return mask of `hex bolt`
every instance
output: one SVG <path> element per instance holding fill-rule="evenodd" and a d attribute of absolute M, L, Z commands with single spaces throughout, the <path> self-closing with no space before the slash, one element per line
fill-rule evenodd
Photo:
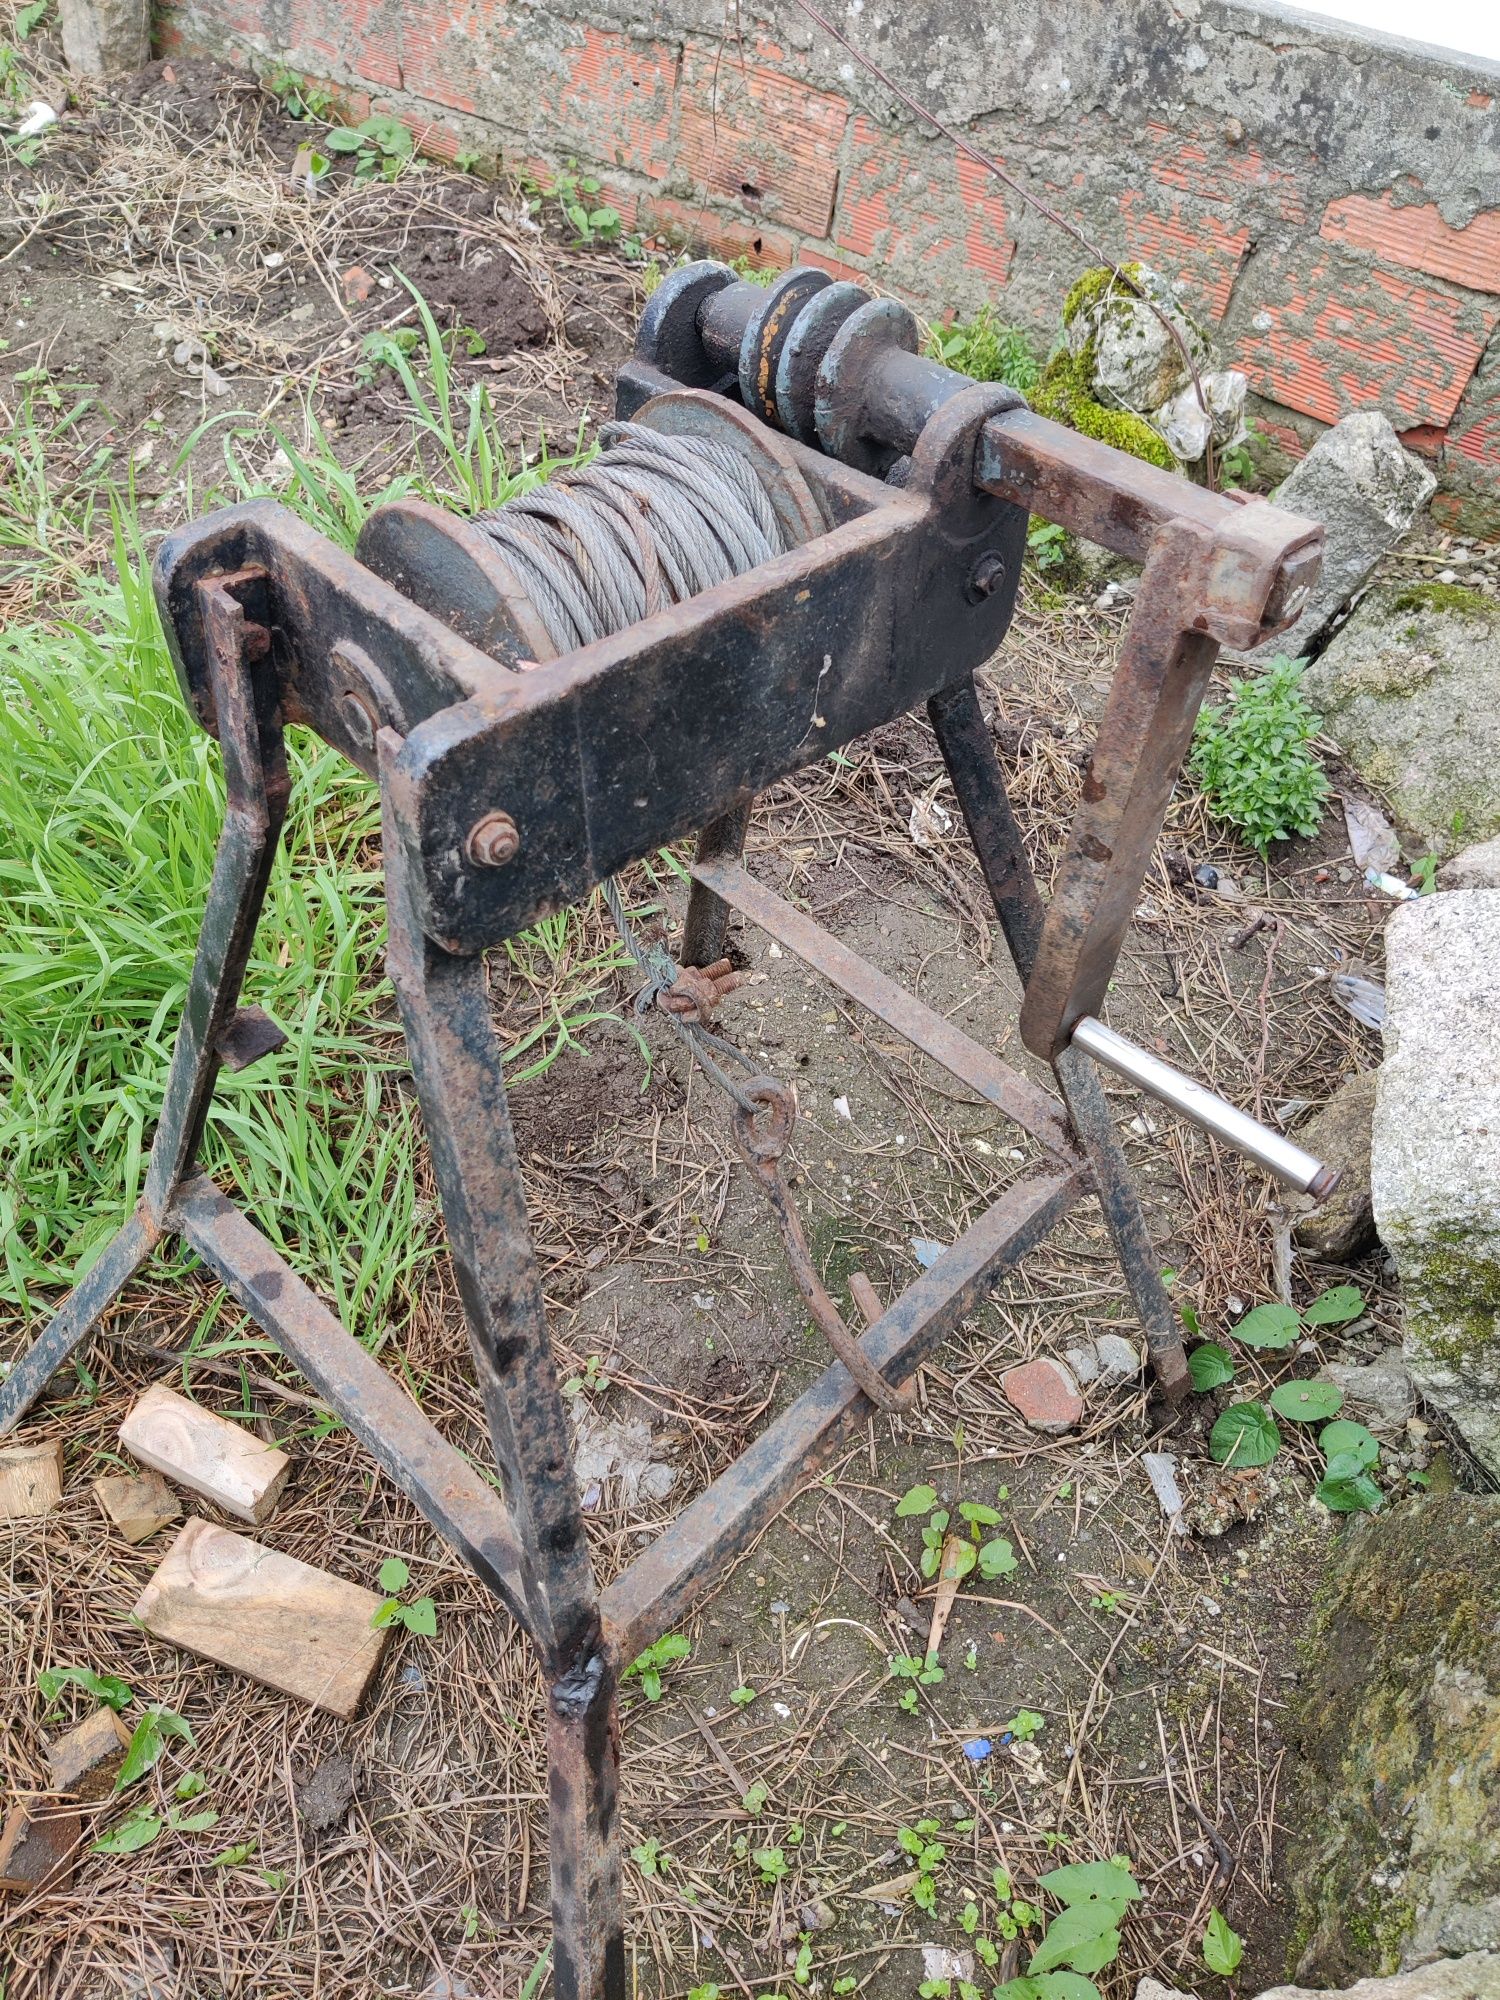
<path fill-rule="evenodd" d="M 1003 585 L 1008 571 L 1005 560 L 998 551 L 988 550 L 978 557 L 970 573 L 965 594 L 970 603 L 979 604 Z"/>
<path fill-rule="evenodd" d="M 519 833 L 512 816 L 502 811 L 495 811 L 482 816 L 470 830 L 466 844 L 467 859 L 476 867 L 502 867 L 513 859 L 519 848 Z"/>

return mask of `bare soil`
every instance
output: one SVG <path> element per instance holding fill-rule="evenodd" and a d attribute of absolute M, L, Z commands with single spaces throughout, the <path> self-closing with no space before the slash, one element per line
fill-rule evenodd
<path fill-rule="evenodd" d="M 1170 1535 L 1139 1454 L 1169 1448 L 1190 1494 L 1205 1486 L 1216 1391 L 1172 1418 L 1140 1383 L 1090 1398 L 1083 1430 L 1059 1439 L 1028 1432 L 999 1392 L 1004 1367 L 1132 1321 L 1102 1227 L 1088 1204 L 968 1321 L 926 1369 L 912 1416 L 874 1419 L 763 1536 L 687 1629 L 693 1649 L 654 1704 L 632 1683 L 624 1729 L 632 1990 L 678 1997 L 704 1982 L 755 1995 L 811 1988 L 851 1977 L 876 2000 L 917 1992 L 927 1946 L 1002 1954 L 981 1988 L 1025 1965 L 1024 1941 L 1004 1939 L 992 1873 L 1006 1868 L 1019 1893 L 1056 1861 L 1128 1854 L 1147 1893 L 1101 1986 L 1115 2000 L 1145 1971 L 1210 1994 L 1199 1941 L 1215 1906 L 1247 1937 L 1243 1991 L 1282 1975 L 1289 1917 L 1276 1866 L 1289 1795 L 1280 1721 L 1332 1522 L 1311 1503 L 1314 1452 L 1295 1438 L 1258 1485 L 1264 1510 L 1210 1540 Z M 129 1289 L 79 1375 L 65 1374 L 24 1435 L 66 1440 L 67 1494 L 50 1519 L 1 1529 L 0 1619 L 9 1660 L 0 1753 L 13 1792 L 45 1784 L 40 1667 L 86 1660 L 190 1718 L 221 1820 L 210 1836 L 167 1835 L 135 1856 L 85 1855 L 70 1891 L 8 1901 L 0 1915 L 5 2000 L 418 1995 L 443 1971 L 459 1993 L 517 1995 L 548 1937 L 541 1694 L 521 1635 L 349 1440 L 310 1409 L 193 1369 L 192 1393 L 252 1419 L 298 1460 L 292 1492 L 259 1532 L 268 1543 L 365 1582 L 396 1551 L 439 1608 L 436 1640 L 399 1636 L 358 1721 L 340 1724 L 148 1639 L 128 1613 L 161 1552 L 101 1536 L 88 1480 L 118 1464 L 117 1423 L 142 1386 L 182 1373 L 144 1351 L 185 1346 L 213 1294 L 200 1273 L 151 1270 Z M 397 271 L 486 348 L 455 365 L 496 390 L 511 451 L 565 442 L 607 407 L 609 370 L 626 349 L 639 284 L 622 262 L 537 236 L 512 188 L 424 166 L 390 187 L 344 190 L 298 235 L 286 227 L 285 172 L 308 133 L 241 75 L 174 62 L 73 114 L 11 198 L 50 188 L 62 206 L 0 268 L 0 397 L 35 367 L 96 397 L 76 443 L 79 476 L 107 444 L 162 529 L 223 493 L 221 442 L 200 426 L 225 405 L 300 423 L 303 387 L 345 461 L 377 485 L 412 447 L 395 393 L 358 377 L 361 335 L 409 311 Z M 592 1422 L 643 1417 L 672 1491 L 646 1500 L 607 1478 L 588 1496 L 597 1567 L 608 1578 L 826 1365 L 715 1097 L 657 1017 L 637 1028 L 625 984 L 602 995 L 618 1017 L 513 1096 L 557 1354 Z M 1110 999 L 1111 1021 L 1265 1116 L 1297 1097 L 1316 1103 L 1378 1052 L 1319 977 L 1353 955 L 1377 966 L 1384 910 L 1358 891 L 1338 816 L 1262 869 L 1182 788 Z M 1034 1156 L 1027 1141 L 753 931 L 735 933 L 749 982 L 726 1011 L 725 1029 L 799 1093 L 793 1190 L 826 1281 L 842 1300 L 857 1267 L 888 1297 L 918 1272 L 917 1241 L 948 1243 Z M 931 735 L 907 719 L 763 799 L 749 840 L 751 868 L 977 1038 L 1038 1076 L 1015 1033 L 1017 987 L 958 826 L 918 847 L 908 830 L 914 801 L 953 809 Z M 1124 619 L 1029 577 L 1011 641 L 985 677 L 984 700 L 1042 882 L 1056 861 Z M 1123 1090 L 1110 1093 L 1176 1298 L 1211 1338 L 1279 1289 L 1275 1244 L 1290 1222 L 1263 1178 Z M 996 1507 L 1019 1567 L 961 1592 L 933 1680 L 905 1710 L 890 1658 L 923 1654 L 931 1608 L 916 1522 L 894 1510 L 913 1484 Z M 487 1453 L 456 1294 L 443 1262 L 381 1348 L 447 1435 L 482 1459 Z M 1379 1259 L 1346 1273 L 1292 1259 L 1285 1278 L 1298 1301 L 1343 1278 L 1365 1286 L 1369 1314 L 1346 1335 L 1322 1329 L 1288 1359 L 1296 1374 L 1396 1338 L 1396 1310 Z M 131 151 L 185 177 L 127 244 L 107 182 Z M 944 1851 L 931 1915 L 914 1905 L 900 1833 L 931 1821 Z M 204 341 L 231 394 L 214 398 L 152 328 L 163 320 Z M 631 883 L 671 942 L 682 898 Z M 368 301 L 350 301 L 341 274 L 358 262 L 375 278 Z M 1233 879 L 1224 894 L 1192 882 L 1205 860 Z M 1247 1355 L 1241 1385 L 1273 1377 Z"/>

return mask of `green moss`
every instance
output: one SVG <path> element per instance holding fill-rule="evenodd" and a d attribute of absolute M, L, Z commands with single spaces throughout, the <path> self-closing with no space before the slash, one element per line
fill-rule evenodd
<path fill-rule="evenodd" d="M 1060 352 L 1048 362 L 1032 401 L 1035 411 L 1076 431 L 1171 472 L 1180 469 L 1168 446 L 1150 424 L 1133 413 L 1106 408 L 1093 397 L 1089 388 L 1092 378 L 1092 344 L 1077 355 Z"/>
<path fill-rule="evenodd" d="M 1067 294 L 1062 311 L 1062 323 L 1065 328 L 1082 312 L 1091 307 L 1109 292 L 1118 282 L 1115 271 L 1107 266 L 1098 266 L 1085 271 L 1075 282 Z M 1138 262 L 1120 266 L 1121 273 L 1134 285 L 1139 285 L 1142 267 Z"/>
<path fill-rule="evenodd" d="M 1412 1285 L 1407 1304 L 1409 1329 L 1425 1355 L 1447 1367 L 1462 1371 L 1481 1361 L 1500 1362 L 1500 1263 L 1479 1253 L 1454 1230 L 1446 1230 L 1447 1244 L 1442 1249 L 1424 1249 L 1420 1276 Z"/>
<path fill-rule="evenodd" d="M 1394 613 L 1437 612 L 1484 619 L 1500 616 L 1500 609 L 1495 600 L 1484 593 L 1462 585 L 1437 582 L 1423 582 L 1403 587 L 1392 600 L 1391 608 Z"/>

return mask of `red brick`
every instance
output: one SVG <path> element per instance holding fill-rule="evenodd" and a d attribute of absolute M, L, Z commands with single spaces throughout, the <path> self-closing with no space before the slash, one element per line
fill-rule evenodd
<path fill-rule="evenodd" d="M 402 14 L 401 43 L 404 88 L 407 92 L 457 111 L 473 114 L 480 108 L 472 87 L 477 65 L 475 42 L 480 28 L 469 0 L 407 0 Z M 504 6 L 495 5 L 488 10 L 484 27 L 493 33 Z"/>
<path fill-rule="evenodd" d="M 1458 435 L 1449 437 L 1448 446 L 1451 451 L 1460 453 L 1480 466 L 1500 468 L 1500 407 L 1487 412 Z"/>
<path fill-rule="evenodd" d="M 1006 284 L 1016 246 L 1008 237 L 1008 213 L 999 179 L 986 167 L 962 153 L 954 158 L 959 192 L 969 219 L 963 242 L 970 266 L 988 278 L 997 288 Z"/>
<path fill-rule="evenodd" d="M 868 283 L 868 274 L 861 268 L 804 242 L 797 253 L 797 263 L 806 266 L 814 266 L 828 272 L 834 279 Z"/>
<path fill-rule="evenodd" d="M 885 267 L 898 266 L 912 272 L 956 254 L 998 289 L 1007 281 L 1015 248 L 1001 182 L 983 165 L 945 145 L 923 145 L 908 152 L 900 137 L 860 113 L 853 121 L 833 234 L 834 249 Z"/>
<path fill-rule="evenodd" d="M 850 109 L 844 99 L 815 90 L 773 68 L 749 63 L 735 47 L 688 45 L 683 58 L 677 166 L 710 193 L 765 214 L 768 221 L 820 237 L 828 235 L 838 180 L 838 155 Z"/>
<path fill-rule="evenodd" d="M 1483 212 L 1461 229 L 1447 224 L 1434 204 L 1395 204 L 1393 189 L 1376 198 L 1357 193 L 1329 205 L 1319 231 L 1323 238 L 1375 253 L 1385 263 L 1412 269 L 1475 290 L 1500 293 L 1500 208 Z"/>
<path fill-rule="evenodd" d="M 1400 430 L 1397 434 L 1402 445 L 1411 452 L 1427 457 L 1438 457 L 1448 438 L 1447 428 L 1430 425 L 1419 425 Z"/>
<path fill-rule="evenodd" d="M 1238 209 L 1250 190 L 1270 193 L 1280 219 L 1297 224 L 1307 221 L 1307 212 L 1296 174 L 1287 168 L 1270 164 L 1254 145 L 1229 145 L 1221 128 L 1202 127 L 1186 135 L 1159 121 L 1148 121 L 1142 141 L 1152 179 L 1202 199 Z"/>
<path fill-rule="evenodd" d="M 1154 203 L 1139 191 L 1129 191 L 1120 197 L 1121 226 L 1131 257 L 1146 263 L 1169 280 L 1183 283 L 1188 308 L 1214 324 L 1224 317 L 1235 280 L 1250 242 L 1250 232 L 1245 226 L 1231 227 L 1207 205 L 1176 193 Z"/>
<path fill-rule="evenodd" d="M 1048 1357 L 1005 1370 L 1000 1379 L 1002 1392 L 1031 1428 L 1050 1433 L 1061 1433 L 1075 1428 L 1083 1418 L 1084 1406 L 1074 1377 L 1065 1364 Z"/>
<path fill-rule="evenodd" d="M 326 19 L 328 12 L 333 11 L 340 24 L 346 50 L 352 55 L 354 68 L 361 81 L 378 88 L 400 90 L 403 76 L 399 37 L 400 12 L 390 0 L 344 0 L 338 9 L 320 8 L 315 13 Z"/>
<path fill-rule="evenodd" d="M 705 204 L 686 203 L 658 195 L 642 201 L 639 212 L 641 228 L 690 247 L 710 250 L 727 259 L 743 258 L 758 268 L 788 269 L 794 261 L 794 240 L 784 232 L 762 228 L 738 218 L 730 218 Z"/>
<path fill-rule="evenodd" d="M 568 55 L 568 74 L 551 109 L 563 131 L 558 153 L 575 152 L 581 159 L 604 160 L 654 179 L 664 179 L 672 162 L 671 123 L 677 72 L 676 49 L 664 43 L 642 44 L 624 35 L 584 26 L 581 45 Z"/>
<path fill-rule="evenodd" d="M 1500 317 L 1500 309 L 1443 288 L 1415 284 L 1399 273 L 1376 266 L 1361 274 L 1304 250 L 1282 269 L 1258 316 L 1270 320 L 1269 329 L 1251 331 L 1240 344 L 1239 360 L 1258 392 L 1330 424 L 1352 409 L 1381 404 L 1408 426 L 1447 425 Z"/>

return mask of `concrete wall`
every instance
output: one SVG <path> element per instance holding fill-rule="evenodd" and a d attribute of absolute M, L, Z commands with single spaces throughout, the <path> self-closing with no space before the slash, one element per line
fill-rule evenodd
<path fill-rule="evenodd" d="M 1377 404 L 1440 474 L 1439 510 L 1485 532 L 1500 528 L 1500 67 L 1326 24 L 1290 9 L 1202 0 L 819 0 L 831 19 L 943 119 L 998 156 L 1018 181 L 1076 221 L 1117 258 L 1143 258 L 1178 281 L 1267 402 L 1266 427 L 1292 454 L 1345 411 Z M 797 259 L 868 276 L 930 311 L 994 300 L 1002 314 L 1050 337 L 1067 283 L 1089 259 L 1060 231 L 908 113 L 788 0 L 581 0 L 577 8 L 549 0 L 158 0 L 160 42 L 298 70 L 407 117 L 439 154 L 470 147 L 544 170 L 572 157 L 597 169 L 630 225 L 780 265 Z"/>

